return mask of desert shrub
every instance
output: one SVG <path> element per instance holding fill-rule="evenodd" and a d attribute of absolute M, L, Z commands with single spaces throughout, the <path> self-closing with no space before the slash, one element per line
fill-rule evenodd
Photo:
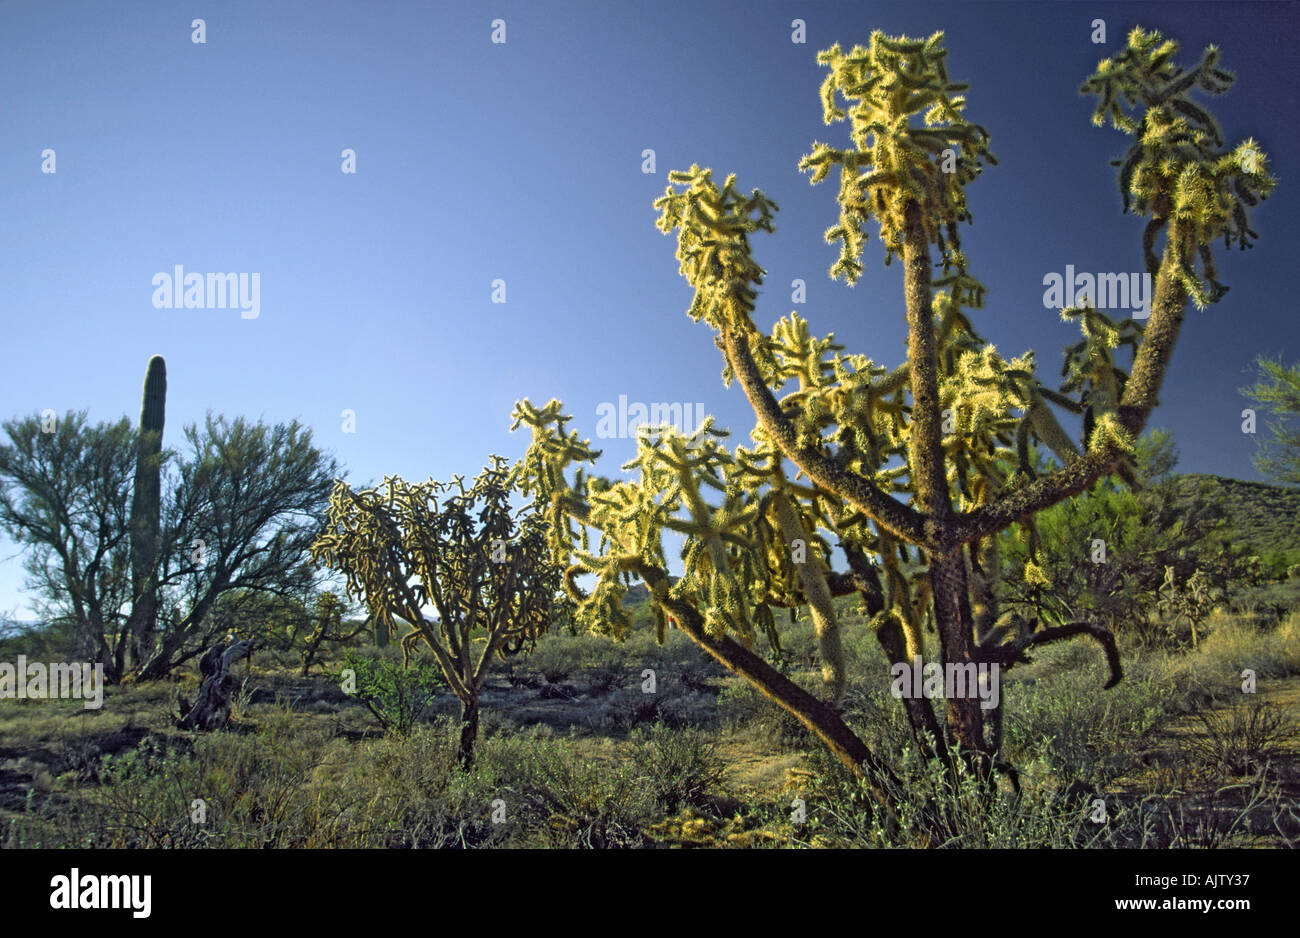
<path fill-rule="evenodd" d="M 78 846 L 99 848 L 226 847 L 274 847 L 313 846 L 316 828 L 337 811 L 308 795 L 312 774 L 322 758 L 329 732 L 308 723 L 282 703 L 264 710 L 251 732 L 205 734 L 196 738 L 147 736 L 134 751 L 104 756 L 96 772 L 101 783 L 19 819 L 10 832 L 11 843 L 33 846 Z"/>
<path fill-rule="evenodd" d="M 484 738 L 474 767 L 469 773 L 458 768 L 458 721 L 444 718 L 412 727 L 410 733 L 357 742 L 338 737 L 284 708 L 271 708 L 252 733 L 207 735 L 190 740 L 151 740 L 124 756 L 107 758 L 99 773 L 103 782 L 57 804 L 36 803 L 12 824 L 4 842 L 9 846 L 293 848 L 549 846 L 570 847 L 642 846 L 650 841 L 644 830 L 658 818 L 655 796 L 627 755 L 594 759 L 572 741 L 554 739 L 546 728 Z M 505 820 L 497 824 L 493 813 L 503 804 Z M 205 806 L 202 820 L 194 820 L 198 800 Z"/>
<path fill-rule="evenodd" d="M 1261 780 L 1236 788 L 1235 797 L 1221 805 L 1193 807 L 1184 798 L 1105 796 L 1098 805 L 1098 790 L 1077 776 L 1066 774 L 1027 784 L 1037 765 L 1029 764 L 1021 774 L 1022 790 L 1017 796 L 1000 776 L 998 795 L 985 799 L 980 782 L 960 767 L 955 784 L 937 763 L 923 763 L 910 748 L 890 762 L 902 782 L 893 789 L 899 824 L 881 823 L 860 783 L 843 771 L 838 763 L 817 752 L 816 767 L 807 780 L 807 824 L 798 828 L 795 842 L 823 846 L 914 846 L 921 842 L 939 848 L 1052 849 L 1112 849 L 1235 848 L 1259 846 L 1270 825 L 1254 822 L 1253 817 L 1288 818 L 1293 827 L 1297 819 L 1293 804 Z M 1104 823 L 1093 820 L 1099 807 L 1105 810 Z"/>
<path fill-rule="evenodd" d="M 639 685 L 617 689 L 606 698 L 588 721 L 593 730 L 619 734 L 658 723 L 677 728 L 692 726 L 711 725 L 718 719 L 714 695 L 690 691 L 678 682 L 659 682 L 655 693 L 645 693 Z"/>
<path fill-rule="evenodd" d="M 169 746 L 154 738 L 146 738 L 137 750 L 117 756 L 105 756 L 99 770 L 100 782 L 99 799 L 104 825 L 102 830 L 88 835 L 87 846 L 142 848 L 204 846 L 224 825 L 197 824 L 192 821 L 195 799 L 209 804 L 230 791 L 220 784 L 226 777 L 212 778 L 216 784 L 203 785 L 207 773 L 203 759 Z M 206 788 L 207 799 L 198 793 Z"/>
<path fill-rule="evenodd" d="M 844 700 L 846 718 L 864 740 L 869 742 L 874 748 L 881 748 L 888 751 L 900 751 L 912 742 L 912 735 L 905 715 L 895 698 L 885 689 L 870 690 L 863 683 L 847 690 Z"/>
<path fill-rule="evenodd" d="M 404 734 L 427 712 L 443 682 L 436 668 L 418 663 L 413 668 L 402 668 L 388 657 L 371 657 L 349 650 L 344 656 L 337 678 L 347 690 L 349 683 L 349 671 L 354 684 L 351 689 L 355 697 L 367 707 L 385 729 Z"/>
<path fill-rule="evenodd" d="M 861 680 L 883 682 L 878 686 L 887 686 L 890 664 L 877 639 L 875 631 L 864 624 L 854 623 L 853 627 L 845 629 L 843 636 L 846 658 L 854 664 L 853 673 Z"/>
<path fill-rule="evenodd" d="M 718 675 L 716 670 L 707 666 L 705 662 L 688 661 L 683 663 L 677 671 L 675 676 L 683 686 L 692 690 L 706 693 L 715 691 L 713 681 Z"/>
<path fill-rule="evenodd" d="M 634 660 L 643 668 L 648 667 L 656 669 L 660 679 L 688 671 L 702 676 L 717 677 L 728 673 L 724 667 L 703 652 L 680 631 L 671 628 L 666 631 L 664 644 L 660 646 L 655 642 L 653 633 L 648 631 L 628 641 L 636 656 Z"/>
<path fill-rule="evenodd" d="M 1223 615 L 1211 620 L 1211 630 L 1197 649 L 1180 652 L 1149 651 L 1140 658 L 1125 661 L 1125 680 L 1100 695 L 1094 689 L 1104 682 L 1104 666 L 1094 648 L 1084 644 L 1054 646 L 1035 653 L 1035 663 L 1013 676 L 1017 692 L 1006 696 L 1005 745 L 1012 759 L 1040 759 L 1060 772 L 1081 772 L 1095 781 L 1123 768 L 1142 739 L 1173 716 L 1190 713 L 1218 701 L 1240 699 L 1243 668 L 1254 669 L 1258 677 L 1281 676 L 1300 669 L 1300 615 L 1275 629 L 1260 630 Z"/>
<path fill-rule="evenodd" d="M 1191 737 L 1184 744 L 1200 761 L 1218 771 L 1233 776 L 1248 775 L 1260 770 L 1282 751 L 1281 744 L 1296 736 L 1296 727 L 1280 707 L 1256 700 L 1249 703 L 1239 702 L 1228 711 L 1197 713 L 1205 734 Z"/>
<path fill-rule="evenodd" d="M 672 629 L 668 631 L 664 645 L 658 645 L 651 630 L 642 630 L 629 634 L 623 642 L 598 634 L 555 634 L 540 638 L 534 651 L 515 665 L 508 676 L 512 684 L 531 686 L 572 682 L 588 694 L 602 694 L 640 682 L 645 668 L 654 669 L 659 680 L 672 676 L 702 688 L 707 687 L 710 680 L 724 673 L 724 669 L 699 651 L 690 641 Z"/>
<path fill-rule="evenodd" d="M 1274 627 L 1259 628 L 1228 615 L 1217 615 L 1209 621 L 1211 629 L 1199 650 L 1204 659 L 1215 668 L 1222 683 L 1238 689 L 1241 681 L 1241 672 L 1246 669 L 1254 670 L 1257 677 L 1282 677 L 1300 670 L 1300 613 L 1292 613 L 1285 621 Z"/>
<path fill-rule="evenodd" d="M 1276 844 L 1279 835 L 1284 846 L 1297 847 L 1295 833 L 1300 827 L 1300 819 L 1294 800 L 1261 774 L 1246 782 L 1228 785 L 1216 791 L 1216 803 L 1206 803 L 1187 798 L 1148 799 L 1143 803 L 1145 828 L 1143 846 L 1173 849 L 1243 849 Z"/>
<path fill-rule="evenodd" d="M 1138 442 L 1135 458 L 1136 477 L 1142 486 L 1136 490 L 1115 479 L 1100 480 L 1085 494 L 1053 506 L 1035 517 L 1032 527 L 1006 531 L 1000 537 L 1004 566 L 1004 608 L 1052 625 L 1080 619 L 1100 619 L 1114 632 L 1135 633 L 1146 645 L 1177 644 L 1185 637 L 1196 643 L 1199 627 L 1216 605 L 1226 603 L 1261 581 L 1265 574 L 1262 564 L 1243 547 L 1231 543 L 1228 505 L 1208 479 L 1192 486 L 1170 474 L 1178 458 L 1169 434 L 1154 430 Z M 1104 561 L 1095 552 L 1104 547 Z"/>
<path fill-rule="evenodd" d="M 647 730 L 639 731 L 633 736 L 636 746 L 631 760 L 639 776 L 647 780 L 649 789 L 661 810 L 669 816 L 685 806 L 699 806 L 721 787 L 724 769 L 713 744 L 705 733 L 689 729 L 672 729 L 662 724 L 657 724 Z"/>
<path fill-rule="evenodd" d="M 1037 849 L 1042 848 L 1218 848 L 1258 846 L 1264 832 L 1252 817 L 1288 818 L 1294 827 L 1297 813 L 1282 794 L 1260 781 L 1236 788 L 1235 796 L 1221 805 L 1194 809 L 1182 798 L 1104 796 L 1098 805 L 1099 789 L 1077 774 L 1030 760 L 1021 767 L 1019 793 L 999 774 L 993 775 L 997 793 L 990 799 L 983 784 L 959 763 L 955 780 L 940 763 L 920 759 L 910 744 L 885 756 L 899 783 L 890 787 L 898 823 L 884 822 L 864 786 L 821 749 L 812 751 L 801 794 L 806 804 L 806 821 L 793 827 L 792 843 L 826 847 L 929 846 L 943 848 Z M 1099 807 L 1105 809 L 1104 823 L 1094 820 Z"/>
<path fill-rule="evenodd" d="M 983 784 L 959 763 L 954 781 L 940 762 L 921 759 L 910 744 L 887 756 L 900 784 L 893 791 L 897 825 L 886 823 L 874 806 L 863 784 L 847 773 L 839 762 L 819 750 L 810 753 L 804 798 L 808 818 L 796 828 L 796 842 L 827 847 L 915 847 L 923 844 L 943 848 L 1071 848 L 1115 845 L 1118 832 L 1130 826 L 1126 816 L 1102 825 L 1089 822 L 1086 784 L 1077 783 L 1013 794 L 1005 779 L 994 777 L 1000 793 L 990 799 Z"/>
<path fill-rule="evenodd" d="M 585 669 L 583 684 L 586 693 L 591 695 L 606 694 L 621 687 L 628 680 L 629 672 L 625 665 L 614 665 L 612 666 L 598 666 Z"/>
<path fill-rule="evenodd" d="M 604 694 L 621 687 L 634 680 L 639 681 L 642 668 L 637 654 L 641 649 L 627 642 L 619 642 L 605 636 L 588 634 L 580 637 L 581 644 L 578 654 L 578 665 L 572 672 L 587 694 Z"/>
<path fill-rule="evenodd" d="M 483 737 L 514 733 L 518 732 L 520 728 L 519 723 L 506 713 L 493 709 L 484 709 L 481 714 L 480 733 Z"/>
<path fill-rule="evenodd" d="M 10 624 L 0 631 L 0 660 L 11 660 L 21 653 L 34 660 L 93 660 L 94 647 L 76 625 L 65 621 L 33 624 Z"/>
<path fill-rule="evenodd" d="M 293 670 L 301 666 L 301 662 L 299 652 L 292 648 L 282 648 L 271 646 L 255 648 L 251 656 L 253 663 L 262 668 L 274 668 L 288 671 Z"/>
<path fill-rule="evenodd" d="M 791 622 L 788 612 L 780 615 L 781 626 L 779 651 L 769 645 L 765 648 L 768 657 L 784 670 L 800 669 L 820 667 L 821 661 L 818 643 L 813 624 L 804 609 L 801 617 L 798 611 Z"/>
<path fill-rule="evenodd" d="M 426 849 L 484 847 L 506 845 L 517 831 L 492 822 L 492 773 L 478 770 L 466 773 L 458 769 L 459 719 L 440 715 L 427 724 L 414 726 L 408 735 L 391 734 L 374 742 L 359 761 L 353 753 L 348 764 L 347 791 L 340 795 L 341 802 L 352 805 L 356 818 L 346 836 L 359 845 Z M 480 739 L 479 758 L 496 736 Z"/>
<path fill-rule="evenodd" d="M 576 636 L 562 633 L 542 638 L 528 657 L 526 665 L 527 669 L 541 674 L 548 683 L 555 684 L 565 681 L 582 669 L 584 653 L 589 643 L 585 640 L 585 636 Z"/>
<path fill-rule="evenodd" d="M 1300 576 L 1280 582 L 1267 583 L 1244 590 L 1235 597 L 1229 608 L 1235 617 L 1261 625 L 1281 623 L 1293 612 L 1300 612 Z"/>
<path fill-rule="evenodd" d="M 593 758 L 590 753 L 577 750 L 573 741 L 557 739 L 546 728 L 536 728 L 512 737 L 499 736 L 484 742 L 472 774 L 472 783 L 492 800 L 500 798 L 505 810 L 505 822 L 514 843 L 523 846 L 602 848 L 644 846 L 651 842 L 645 830 L 655 819 L 655 803 L 646 785 L 626 760 L 613 757 Z"/>
<path fill-rule="evenodd" d="M 1000 692 L 1005 698 L 1004 745 L 1011 759 L 1040 759 L 1060 772 L 1079 773 L 1094 781 L 1126 761 L 1136 739 L 1153 730 L 1164 716 L 1176 709 L 1176 693 L 1166 684 L 1162 667 L 1127 662 L 1124 682 L 1100 694 L 1097 689 L 1105 683 L 1105 667 L 1094 650 L 1078 644 L 1058 646 L 1043 654 L 1038 677 L 1014 681 L 1015 693 L 1008 695 L 1005 682 Z"/>

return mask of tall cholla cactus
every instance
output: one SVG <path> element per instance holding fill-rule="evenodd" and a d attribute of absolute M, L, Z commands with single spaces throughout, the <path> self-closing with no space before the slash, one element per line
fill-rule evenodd
<path fill-rule="evenodd" d="M 676 236 L 680 272 L 696 292 L 687 315 L 710 326 L 724 358 L 724 382 L 737 381 L 755 412 L 754 449 L 725 449 L 716 430 L 692 441 L 670 429 L 642 436 L 627 481 L 585 475 L 599 453 L 570 431 L 560 403 L 518 403 L 513 419 L 533 432 L 520 483 L 549 506 L 553 554 L 570 565 L 566 583 L 582 619 L 625 625 L 619 602 L 631 576 L 646 581 L 657 616 L 670 615 L 696 643 L 802 722 L 864 781 L 889 813 L 889 773 L 842 720 L 836 706 L 846 675 L 832 598 L 857 593 L 891 665 L 910 664 L 918 654 L 968 674 L 978 665 L 1012 667 L 1033 647 L 1086 634 L 1102 644 L 1113 685 L 1122 677 L 1114 636 L 1097 622 L 1074 622 L 1041 630 L 998 613 L 998 534 L 1015 524 L 1032 531 L 1034 514 L 1127 469 L 1131 449 L 1154 407 L 1187 306 L 1221 299 L 1210 246 L 1217 238 L 1249 244 L 1247 211 L 1274 188 L 1254 141 L 1228 151 L 1210 115 L 1185 95 L 1193 86 L 1215 95 L 1231 83 L 1212 47 L 1190 72 L 1172 65 L 1176 44 L 1136 29 L 1124 54 L 1103 62 L 1082 90 L 1102 97 L 1096 116 L 1139 138 L 1119 165 L 1124 209 L 1150 217 L 1141 247 L 1155 281 L 1149 322 L 1113 322 L 1093 309 L 1062 310 L 1082 327 L 1084 340 L 1067 351 L 1062 386 L 1051 390 L 1036 377 L 1033 352 L 1008 360 L 975 332 L 965 311 L 982 307 L 986 289 L 969 273 L 957 226 L 971 220 L 963 188 L 993 162 L 985 129 L 964 120 L 963 88 L 948 79 L 941 33 L 921 41 L 873 34 L 869 47 L 823 51 L 818 60 L 831 70 L 821 91 L 826 123 L 848 119 L 853 146 L 842 150 L 817 142 L 799 166 L 818 184 L 840 166 L 839 219 L 825 234 L 842 248 L 831 277 L 860 280 L 867 222 L 876 221 L 888 261 L 902 258 L 908 359 L 892 371 L 813 334 L 793 312 L 766 335 L 752 321 L 764 272 L 751 255 L 750 234 L 772 230 L 776 205 L 758 190 L 742 196 L 732 175 L 719 187 L 705 167 L 670 173 L 657 227 Z M 1000 761 L 1003 697 L 991 703 L 970 692 L 937 702 L 906 697 L 902 702 L 921 751 L 986 771 Z M 808 604 L 820 640 L 827 700 L 808 694 L 751 651 L 755 630 L 774 631 L 773 608 Z M 675 584 L 668 578 L 661 537 L 670 531 L 685 537 L 685 575 Z M 1051 408 L 1084 418 L 1083 439 L 1072 439 Z M 1040 473 L 1030 455 L 1035 444 L 1053 453 L 1059 467 Z M 833 535 L 848 561 L 848 572 L 831 570 L 829 538 Z M 577 587 L 583 572 L 597 577 L 590 594 Z M 1120 367 L 1119 351 L 1131 349 L 1131 368 Z M 591 550 L 588 530 L 599 533 L 600 550 Z M 1163 257 L 1156 257 L 1156 237 L 1166 234 Z"/>
<path fill-rule="evenodd" d="M 161 480 L 161 447 L 165 416 L 166 372 L 164 358 L 156 355 L 149 360 L 144 386 L 139 429 L 137 464 L 132 504 L 131 551 L 133 594 L 135 598 L 130 622 L 136 668 L 144 663 L 153 650 L 158 604 L 155 578 L 160 520 Z"/>

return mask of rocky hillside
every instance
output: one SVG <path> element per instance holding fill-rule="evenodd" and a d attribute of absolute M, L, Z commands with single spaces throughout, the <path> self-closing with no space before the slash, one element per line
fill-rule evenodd
<path fill-rule="evenodd" d="M 1227 478 L 1205 474 L 1187 474 L 1178 477 L 1179 489 L 1190 493 L 1200 485 L 1208 485 L 1213 497 L 1225 503 L 1237 542 L 1250 546 L 1256 552 L 1274 551 L 1293 552 L 1300 551 L 1300 488 Z"/>

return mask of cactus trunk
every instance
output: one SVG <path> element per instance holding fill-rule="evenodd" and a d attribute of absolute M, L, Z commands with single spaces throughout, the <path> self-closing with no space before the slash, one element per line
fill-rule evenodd
<path fill-rule="evenodd" d="M 842 703 L 847 677 L 839 625 L 830 589 L 826 577 L 826 567 L 822 557 L 811 547 L 811 538 L 798 512 L 786 491 L 782 490 L 776 494 L 774 505 L 783 538 L 787 545 L 802 540 L 807 550 L 806 560 L 796 566 L 799 583 L 807 603 L 818 640 L 822 666 L 822 678 L 829 703 L 837 707 Z"/>
<path fill-rule="evenodd" d="M 138 438 L 137 462 L 131 517 L 131 549 L 133 604 L 130 625 L 135 666 L 139 668 L 148 660 L 154 649 L 158 607 L 156 571 L 160 517 L 161 483 L 161 445 L 165 412 L 166 375 L 164 358 L 156 355 L 149 360 L 144 386 Z"/>

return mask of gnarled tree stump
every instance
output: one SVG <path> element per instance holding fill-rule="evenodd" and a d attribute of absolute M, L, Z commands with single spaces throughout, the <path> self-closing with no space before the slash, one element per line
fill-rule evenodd
<path fill-rule="evenodd" d="M 230 698 L 239 682 L 231 670 L 233 663 L 250 654 L 255 644 L 252 640 L 216 644 L 200 659 L 200 670 L 203 677 L 197 700 L 191 708 L 183 698 L 180 702 L 181 717 L 178 725 L 184 729 L 195 729 L 211 731 L 223 728 L 229 720 L 231 707 Z"/>

